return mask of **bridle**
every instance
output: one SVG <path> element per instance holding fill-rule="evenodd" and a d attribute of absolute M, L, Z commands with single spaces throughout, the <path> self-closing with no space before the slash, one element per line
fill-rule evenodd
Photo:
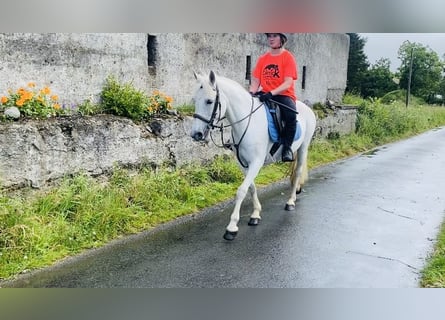
<path fill-rule="evenodd" d="M 218 125 L 218 124 L 227 117 L 219 117 L 215 123 L 216 116 L 218 112 L 221 116 L 221 110 L 220 95 L 219 90 L 217 85 L 216 88 L 216 96 L 210 120 L 196 113 L 193 114 L 193 118 L 198 119 L 206 123 L 206 130 L 204 133 L 204 138 L 210 133 L 211 140 L 217 147 L 226 148 L 231 150 L 235 149 L 238 161 L 245 168 L 249 167 L 243 163 L 239 155 L 239 147 L 249 127 L 251 119 L 252 114 L 256 112 L 263 104 L 261 104 L 254 110 L 254 100 L 252 96 L 251 110 L 249 114 L 243 118 L 235 122 L 225 125 L 222 124 Z M 248 119 L 248 122 L 240 139 L 237 143 L 224 143 L 224 129 L 232 126 L 245 120 Z M 211 134 L 211 130 L 216 128 L 220 129 L 222 145 L 218 145 L 214 140 Z M 233 132 L 232 133 L 232 141 L 234 141 Z"/>
<path fill-rule="evenodd" d="M 206 118 L 196 113 L 193 114 L 193 118 L 196 118 L 206 123 L 206 130 L 204 133 L 204 137 L 206 137 L 210 130 L 215 129 L 213 128 L 219 127 L 215 124 L 214 123 L 218 110 L 221 115 L 221 109 L 220 96 L 218 87 L 216 87 L 216 96 L 215 101 L 213 106 L 213 110 L 210 119 L 206 119 Z M 224 119 L 219 117 L 216 123 L 217 123 Z"/>

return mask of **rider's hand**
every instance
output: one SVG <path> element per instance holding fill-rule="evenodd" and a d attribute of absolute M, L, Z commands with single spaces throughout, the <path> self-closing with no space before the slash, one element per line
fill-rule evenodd
<path fill-rule="evenodd" d="M 261 93 L 259 96 L 259 100 L 262 102 L 264 102 L 271 99 L 273 96 L 271 92 L 267 92 L 269 93 Z"/>

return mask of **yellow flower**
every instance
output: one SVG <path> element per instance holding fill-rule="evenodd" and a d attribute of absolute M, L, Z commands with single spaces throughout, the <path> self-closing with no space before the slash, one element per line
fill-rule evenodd
<path fill-rule="evenodd" d="M 16 105 L 19 107 L 23 106 L 23 105 L 25 101 L 21 99 L 20 99 L 16 101 Z"/>
<path fill-rule="evenodd" d="M 51 98 L 51 100 L 56 101 L 58 100 L 58 96 L 56 95 L 52 95 Z"/>
<path fill-rule="evenodd" d="M 61 106 L 60 105 L 56 103 L 56 105 L 55 103 L 53 107 L 55 107 L 53 108 L 57 110 L 61 109 Z"/>
<path fill-rule="evenodd" d="M 7 103 L 9 99 L 5 96 L 2 96 L 1 99 L 1 103 L 3 104 Z"/>

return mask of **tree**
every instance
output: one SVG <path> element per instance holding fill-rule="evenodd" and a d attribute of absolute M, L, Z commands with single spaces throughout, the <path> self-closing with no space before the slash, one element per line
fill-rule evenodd
<path fill-rule="evenodd" d="M 362 38 L 359 34 L 355 33 L 347 33 L 350 38 L 350 42 L 348 59 L 347 82 L 346 91 L 351 93 L 360 94 L 361 90 L 361 84 L 369 65 L 367 58 L 364 52 L 364 47 L 366 43 L 366 39 Z"/>
<path fill-rule="evenodd" d="M 381 58 L 369 69 L 365 73 L 361 85 L 361 96 L 365 98 L 370 97 L 374 97 L 378 98 L 383 96 L 387 93 L 398 89 L 398 85 L 394 81 L 394 74 L 390 70 L 390 60 L 386 58 Z"/>
<path fill-rule="evenodd" d="M 404 41 L 398 51 L 398 57 L 402 62 L 399 68 L 400 78 L 400 87 L 404 89 L 408 89 L 409 77 L 411 65 L 412 62 L 411 80 L 410 89 L 412 94 L 425 100 L 428 101 L 431 96 L 437 94 L 440 90 L 440 85 L 443 77 L 442 75 L 444 64 L 440 59 L 436 52 L 433 51 L 428 47 L 418 43 L 412 43 L 409 41 Z"/>

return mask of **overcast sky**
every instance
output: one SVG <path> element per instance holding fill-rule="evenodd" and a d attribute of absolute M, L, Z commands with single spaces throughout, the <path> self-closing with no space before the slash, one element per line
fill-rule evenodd
<path fill-rule="evenodd" d="M 373 64 L 381 58 L 386 58 L 390 59 L 391 63 L 390 69 L 395 72 L 397 68 L 400 67 L 401 61 L 397 58 L 398 54 L 398 50 L 403 42 L 407 40 L 418 43 L 428 47 L 437 53 L 440 59 L 443 59 L 445 52 L 445 33 L 359 33 L 360 36 L 367 39 L 364 50 L 370 64 Z"/>

